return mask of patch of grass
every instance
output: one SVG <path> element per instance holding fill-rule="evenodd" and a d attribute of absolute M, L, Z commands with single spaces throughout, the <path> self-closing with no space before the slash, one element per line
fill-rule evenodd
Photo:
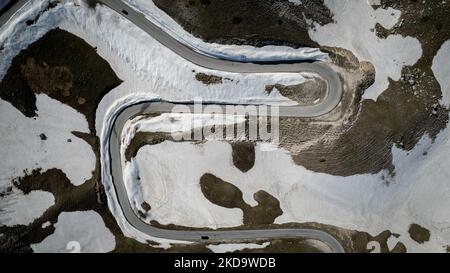
<path fill-rule="evenodd" d="M 244 220 L 243 218 L 244 225 L 250 226 L 255 225 L 259 225 L 272 224 L 276 218 L 282 214 L 279 201 L 274 197 L 264 191 L 259 191 L 254 194 L 254 198 L 258 202 L 258 206 L 252 207 L 243 201 L 243 195 L 241 190 L 232 184 L 224 181 L 217 177 L 211 174 L 204 174 L 200 180 L 201 189 L 206 198 L 211 202 L 217 205 L 227 208 L 240 208 L 244 214 Z"/>
<path fill-rule="evenodd" d="M 196 80 L 201 82 L 206 85 L 211 85 L 222 84 L 223 82 L 223 78 L 218 76 L 205 74 L 206 73 L 198 73 L 194 76 Z"/>
<path fill-rule="evenodd" d="M 246 172 L 253 168 L 255 163 L 255 143 L 251 142 L 233 142 L 235 143 L 231 143 L 232 151 L 233 162 L 236 167 L 240 170 L 245 173 Z"/>
<path fill-rule="evenodd" d="M 221 206 L 227 208 L 246 208 L 248 205 L 244 202 L 243 197 L 241 190 L 232 184 L 224 181 L 211 174 L 206 174 L 201 177 L 200 182 L 201 188 L 203 193 L 208 200 L 216 205 Z"/>
<path fill-rule="evenodd" d="M 27 83 L 27 84 L 34 93 L 41 93 L 44 89 L 49 94 L 56 94 L 60 93 L 64 96 L 70 96 L 70 92 L 73 86 L 73 75 L 67 67 L 63 66 L 49 67 L 47 63 L 42 63 L 42 65 L 36 64 L 35 58 L 28 58 L 25 64 L 21 65 L 21 74 Z"/>
<path fill-rule="evenodd" d="M 275 197 L 264 191 L 260 190 L 253 195 L 254 199 L 258 202 L 258 205 L 244 212 L 244 224 L 251 225 L 259 225 L 270 224 L 274 223 L 275 219 L 283 214 L 283 212 L 280 207 L 280 202 Z"/>
<path fill-rule="evenodd" d="M 368 249 L 369 242 L 377 242 L 380 246 L 380 253 L 406 253 L 407 251 L 405 245 L 401 242 L 399 242 L 390 250 L 387 243 L 388 239 L 392 236 L 396 237 L 397 235 L 388 230 L 386 230 L 375 236 L 369 234 L 364 232 L 354 232 L 351 239 L 353 248 L 355 252 L 364 253 L 368 253 L 373 251 L 373 249 Z"/>
<path fill-rule="evenodd" d="M 300 84 L 287 86 L 279 84 L 271 85 L 266 86 L 266 91 L 269 95 L 276 88 L 280 93 L 282 95 L 302 105 L 308 105 L 313 104 L 316 100 L 320 100 L 324 98 L 327 91 L 327 87 L 326 82 L 321 79 L 312 79 Z"/>
<path fill-rule="evenodd" d="M 417 224 L 411 224 L 408 231 L 409 234 L 412 239 L 420 244 L 422 244 L 430 240 L 430 231 L 427 229 Z"/>

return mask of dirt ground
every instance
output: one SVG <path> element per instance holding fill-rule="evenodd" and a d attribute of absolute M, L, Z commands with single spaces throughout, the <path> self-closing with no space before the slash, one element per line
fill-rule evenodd
<path fill-rule="evenodd" d="M 233 162 L 236 167 L 244 173 L 252 169 L 255 163 L 255 145 L 257 145 L 253 142 L 233 142 L 232 144 L 231 142 L 232 152 Z"/>
<path fill-rule="evenodd" d="M 323 100 L 327 92 L 327 85 L 325 81 L 319 78 L 315 79 L 311 79 L 303 83 L 296 85 L 284 85 L 280 84 L 270 85 L 266 86 L 266 91 L 269 95 L 275 89 L 279 91 L 281 95 L 290 99 L 298 103 L 298 105 L 311 105 L 316 104 Z"/>
<path fill-rule="evenodd" d="M 408 231 L 409 233 L 411 238 L 415 241 L 421 244 L 425 243 L 425 242 L 429 241 L 430 237 L 430 231 L 423 227 L 417 224 L 411 224 L 409 229 Z"/>

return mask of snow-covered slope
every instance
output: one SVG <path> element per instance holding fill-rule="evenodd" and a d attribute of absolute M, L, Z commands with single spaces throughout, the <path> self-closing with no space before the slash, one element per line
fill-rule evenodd
<path fill-rule="evenodd" d="M 0 166 L 0 171 L 2 178 L 10 180 L 23 175 L 25 170 L 40 168 L 44 171 L 53 168 L 61 169 L 74 185 L 79 185 L 91 177 L 95 166 L 95 155 L 90 145 L 72 134 L 75 131 L 89 133 L 88 125 L 85 117 L 70 107 L 50 98 L 43 94 L 39 94 L 36 101 L 37 113 L 37 118 L 29 118 L 24 115 L 8 102 L 0 100 L 0 131 L 2 135 L 0 139 L 0 155 L 2 159 Z M 45 140 L 41 139 L 41 134 L 45 135 Z"/>
<path fill-rule="evenodd" d="M 443 96 L 441 101 L 444 106 L 448 108 L 450 107 L 450 40 L 443 44 L 441 48 L 438 52 L 433 61 L 432 68 L 435 76 L 439 82 L 441 87 L 442 92 L 442 96 Z"/>
<path fill-rule="evenodd" d="M 250 243 L 244 244 L 229 244 L 209 245 L 206 247 L 209 248 L 209 249 L 216 253 L 221 253 L 232 252 L 247 249 L 259 249 L 267 247 L 270 243 L 266 242 L 267 243 L 259 244 Z"/>
<path fill-rule="evenodd" d="M 35 169 L 40 169 L 44 171 L 54 168 L 62 170 L 74 185 L 80 185 L 90 178 L 95 167 L 95 155 L 90 145 L 72 134 L 73 131 L 90 132 L 85 117 L 71 108 L 42 94 L 37 96 L 36 104 L 38 117 L 32 118 L 26 117 L 9 103 L 0 99 L 0 155 L 2 159 L 0 165 L 0 192 L 6 192 L 12 185 L 11 181 L 17 177 L 21 177 Z M 26 195 L 12 186 L 13 191 L 1 199 L 0 206 L 0 226 L 26 225 L 42 215 L 48 208 L 54 204 L 54 198 L 52 194 L 44 191 L 33 191 Z M 41 139 L 41 134 L 45 135 L 45 140 Z"/>
<path fill-rule="evenodd" d="M 141 179 L 140 185 L 133 188 L 135 196 L 142 196 L 152 207 L 151 217 L 165 224 L 172 223 L 181 225 L 210 227 L 214 228 L 242 224 L 242 214 L 232 209 L 219 211 L 216 205 L 209 203 L 203 195 L 199 186 L 200 177 L 206 173 L 211 173 L 222 179 L 235 185 L 242 190 L 244 201 L 253 206 L 257 204 L 253 197 L 254 192 L 263 190 L 279 199 L 284 214 L 276 219 L 276 223 L 303 222 L 315 222 L 368 232 L 375 235 L 385 230 L 400 234 L 399 240 L 407 246 L 409 252 L 420 251 L 443 252 L 450 239 L 450 215 L 447 209 L 450 205 L 450 184 L 448 180 L 450 173 L 445 163 L 450 160 L 448 152 L 450 148 L 449 129 L 445 129 L 438 137 L 434 145 L 426 135 L 412 152 L 407 153 L 394 147 L 393 151 L 396 174 L 393 178 L 383 172 L 373 175 L 360 175 L 347 178 L 315 173 L 295 164 L 286 150 L 280 149 L 274 152 L 266 152 L 257 147 L 255 166 L 245 174 L 233 166 L 231 146 L 227 143 L 211 141 L 201 144 L 167 142 L 142 148 L 135 159 L 125 167 L 124 180 L 136 180 L 136 173 Z M 408 228 L 412 223 L 416 223 L 430 230 L 431 238 L 429 242 L 418 244 L 409 237 Z M 159 126 L 154 125 L 145 129 L 152 131 Z"/>
<path fill-rule="evenodd" d="M 33 191 L 26 195 L 24 195 L 19 189 L 12 188 L 12 192 L 1 198 L 0 211 L 0 225 L 10 226 L 31 224 L 35 219 L 39 217 L 50 207 L 54 204 L 54 198 L 51 193 L 43 191 Z M 4 190 L 4 187 L 0 187 L 0 190 Z"/>
<path fill-rule="evenodd" d="M 59 215 L 57 222 L 55 225 L 55 232 L 38 244 L 31 245 L 35 252 L 52 253 L 65 253 L 69 252 L 76 253 L 102 253 L 114 250 L 115 246 L 115 239 L 112 233 L 106 228 L 102 218 L 99 214 L 93 211 L 85 211 L 81 212 L 64 212 Z"/>

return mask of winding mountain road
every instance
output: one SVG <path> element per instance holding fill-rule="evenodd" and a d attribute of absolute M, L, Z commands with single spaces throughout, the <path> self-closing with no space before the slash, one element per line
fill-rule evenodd
<path fill-rule="evenodd" d="M 285 63 L 268 62 L 260 63 L 249 63 L 217 58 L 198 51 L 183 44 L 147 19 L 144 15 L 134 10 L 120 0 L 100 0 L 100 2 L 122 15 L 162 44 L 190 62 L 207 69 L 238 73 L 315 73 L 321 76 L 327 83 L 327 93 L 324 99 L 318 104 L 305 106 L 286 106 L 278 108 L 280 116 L 291 117 L 316 117 L 329 113 L 340 103 L 342 95 L 342 84 L 337 73 L 326 64 L 317 62 Z M 196 231 L 170 230 L 157 228 L 145 223 L 135 214 L 129 201 L 123 178 L 120 148 L 121 144 L 121 133 L 125 123 L 130 117 L 140 114 L 159 112 L 168 112 L 172 110 L 173 104 L 166 102 L 143 102 L 127 108 L 117 115 L 114 124 L 109 130 L 109 148 L 110 164 L 107 164 L 113 179 L 113 183 L 120 206 L 127 221 L 137 230 L 154 237 L 186 241 L 227 241 L 284 238 L 300 237 L 319 240 L 325 243 L 335 252 L 341 253 L 345 251 L 340 243 L 332 236 L 326 232 L 314 229 L 275 229 Z M 0 26 L 8 22 L 11 17 L 27 3 L 33 0 L 20 0 L 0 18 Z"/>
<path fill-rule="evenodd" d="M 319 240 L 325 243 L 335 252 L 340 253 L 345 252 L 341 244 L 332 236 L 326 232 L 314 229 L 270 229 L 248 230 L 189 231 L 169 230 L 157 228 L 145 223 L 136 215 L 131 206 L 123 180 L 121 157 L 121 133 L 126 121 L 138 114 L 170 112 L 174 105 L 168 102 L 145 102 L 127 108 L 118 115 L 110 135 L 109 147 L 111 163 L 111 171 L 118 199 L 124 215 L 128 222 L 137 229 L 145 233 L 156 237 L 169 239 L 191 241 L 219 241 L 285 238 L 300 237 Z M 342 95 L 342 86 L 338 74 L 326 64 L 317 62 L 311 63 L 294 63 L 290 64 L 266 63 L 247 63 L 221 59 L 206 55 L 188 47 L 169 35 L 160 28 L 151 22 L 142 14 L 134 10 L 120 0 L 107 0 L 101 2 L 127 18 L 163 45 L 190 62 L 207 69 L 238 73 L 315 73 L 319 75 L 326 81 L 328 86 L 326 96 L 320 104 L 305 106 L 286 106 L 279 109 L 280 116 L 299 117 L 314 117 L 326 114 L 333 110 L 340 102 Z"/>
<path fill-rule="evenodd" d="M 324 99 L 318 104 L 302 106 L 294 106 L 280 107 L 280 116 L 289 117 L 314 117 L 321 116 L 330 112 L 340 103 L 342 96 L 342 84 L 338 75 L 331 67 L 324 63 L 320 62 L 281 63 L 277 63 L 276 61 L 260 63 L 252 63 L 221 59 L 207 55 L 203 52 L 199 52 L 194 49 L 187 46 L 168 34 L 162 29 L 147 19 L 143 14 L 136 11 L 120 0 L 100 0 L 100 2 L 119 13 L 136 25 L 163 45 L 188 61 L 199 66 L 209 69 L 234 73 L 311 73 L 318 74 L 322 79 L 326 81 L 328 88 Z"/>

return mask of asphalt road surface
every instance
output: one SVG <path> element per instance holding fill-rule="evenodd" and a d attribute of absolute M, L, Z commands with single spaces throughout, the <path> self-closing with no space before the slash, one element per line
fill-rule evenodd
<path fill-rule="evenodd" d="M 299 117 L 316 117 L 329 113 L 340 103 L 342 96 L 342 85 L 338 75 L 328 65 L 319 62 L 284 63 L 269 62 L 259 63 L 249 63 L 215 58 L 214 56 L 209 56 L 185 45 L 169 35 L 157 26 L 148 20 L 140 13 L 134 10 L 119 0 L 102 0 L 101 2 L 122 15 L 162 44 L 190 62 L 207 69 L 238 73 L 315 73 L 321 76 L 327 83 L 328 87 L 326 97 L 319 104 L 304 106 L 286 106 L 279 109 L 280 116 Z M 325 243 L 335 252 L 344 252 L 342 245 L 332 236 L 324 231 L 313 229 L 274 229 L 240 230 L 193 231 L 171 230 L 156 228 L 142 221 L 134 212 L 129 201 L 126 189 L 122 179 L 123 177 L 120 150 L 120 136 L 125 122 L 131 117 L 137 114 L 160 112 L 170 112 L 174 104 L 163 102 L 144 102 L 125 109 L 117 116 L 113 128 L 109 128 L 111 165 L 109 166 L 111 171 L 117 196 L 125 218 L 133 227 L 142 232 L 151 236 L 168 239 L 188 241 L 227 241 L 284 238 L 292 238 L 299 237 L 319 240 Z M 13 7 L 0 17 L 0 27 L 4 24 L 30 0 L 20 0 Z"/>

